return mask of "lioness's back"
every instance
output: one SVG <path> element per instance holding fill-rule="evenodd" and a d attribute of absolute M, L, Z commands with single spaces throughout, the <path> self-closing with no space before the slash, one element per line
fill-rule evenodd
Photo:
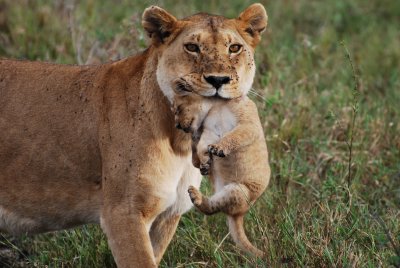
<path fill-rule="evenodd" d="M 34 142 L 43 136 L 43 142 L 47 144 L 53 140 L 57 147 L 67 146 L 66 151 L 70 150 L 71 145 L 65 143 L 73 143 L 74 137 L 78 137 L 80 141 L 87 139 L 87 142 L 92 143 L 97 133 L 95 121 L 96 117 L 96 94 L 93 89 L 93 79 L 94 73 L 90 67 L 83 67 L 24 61 L 0 60 L 0 126 L 2 130 L 0 144 L 0 152 L 8 151 L 10 145 L 22 142 L 28 143 L 31 148 Z M 35 153 L 38 154 L 44 150 L 43 145 L 40 150 Z M 13 139 L 15 142 L 6 142 Z M 63 141 L 62 137 L 68 138 Z"/>
<path fill-rule="evenodd" d="M 48 227 L 46 215 L 53 216 L 60 211 L 53 199 L 55 195 L 66 202 L 73 202 L 73 196 L 80 194 L 89 185 L 100 180 L 101 163 L 97 142 L 96 96 L 93 92 L 93 67 L 68 66 L 37 62 L 5 60 L 0 60 L 0 184 L 2 188 L 0 192 L 0 229 L 11 229 L 15 232 L 35 232 L 35 228 L 57 229 L 57 222 Z M 37 211 L 41 204 L 49 204 L 45 211 Z M 85 219 L 77 219 L 70 215 L 71 221 L 85 221 Z M 92 198 L 98 198 L 89 194 L 86 200 L 93 202 Z M 38 214 L 43 216 L 39 219 L 34 219 Z M 19 222 L 18 226 L 12 226 L 14 222 Z M 93 192 L 98 191 L 92 186 Z"/>

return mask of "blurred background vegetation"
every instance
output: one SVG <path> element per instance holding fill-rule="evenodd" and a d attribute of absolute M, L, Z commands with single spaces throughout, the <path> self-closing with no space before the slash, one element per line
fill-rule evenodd
<path fill-rule="evenodd" d="M 188 212 L 182 219 L 176 234 L 161 264 L 164 267 L 400 267 L 400 21 L 400 1 L 396 0 L 277 0 L 263 2 L 269 15 L 269 25 L 256 53 L 257 73 L 251 97 L 257 103 L 269 147 L 272 176 L 270 186 L 246 218 L 246 229 L 251 241 L 267 252 L 265 260 L 257 260 L 241 253 L 229 238 L 224 240 L 228 232 L 223 215 L 207 217 L 195 211 Z M 201 11 L 235 17 L 253 1 L 241 0 L 220 1 L 146 0 L 81 0 L 0 0 L 0 57 L 47 61 L 72 64 L 94 64 L 125 57 L 143 50 L 147 43 L 141 24 L 141 14 L 145 7 L 154 4 L 164 7 L 179 18 Z M 30 237 L 14 238 L 0 233 L 0 267 L 111 267 L 115 266 L 104 236 L 98 226 L 85 226 L 77 229 Z M 349 143 L 353 132 L 352 157 L 349 161 Z M 203 191 L 210 193 L 208 182 L 204 180 Z M 343 41 L 348 49 L 352 61 L 347 58 Z M 348 172 L 349 162 L 352 166 L 350 179 Z"/>

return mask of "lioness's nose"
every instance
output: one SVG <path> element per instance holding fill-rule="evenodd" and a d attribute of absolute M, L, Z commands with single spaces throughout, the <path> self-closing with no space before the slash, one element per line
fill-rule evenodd
<path fill-rule="evenodd" d="M 230 78 L 229 76 L 204 76 L 205 80 L 210 84 L 216 88 L 217 90 L 224 84 L 225 84 L 229 83 L 231 79 Z"/>

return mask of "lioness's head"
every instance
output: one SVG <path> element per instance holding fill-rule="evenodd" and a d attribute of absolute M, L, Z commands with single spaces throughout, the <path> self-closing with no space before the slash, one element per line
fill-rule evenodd
<path fill-rule="evenodd" d="M 214 96 L 229 99 L 236 98 L 247 94 L 252 85 L 255 72 L 254 55 L 254 50 L 260 39 L 260 35 L 267 25 L 267 14 L 262 4 L 253 4 L 245 10 L 235 19 L 228 19 L 224 17 L 201 13 L 179 20 L 161 8 L 154 6 L 148 8 L 144 11 L 142 22 L 144 28 L 152 40 L 152 45 L 160 51 L 157 69 L 157 80 L 162 91 L 171 101 L 174 95 L 174 91 L 191 91 L 204 96 Z"/>

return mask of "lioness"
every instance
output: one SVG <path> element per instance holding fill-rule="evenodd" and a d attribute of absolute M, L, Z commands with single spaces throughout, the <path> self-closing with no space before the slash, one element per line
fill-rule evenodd
<path fill-rule="evenodd" d="M 177 89 L 174 99 L 174 106 L 176 125 L 185 130 L 192 132 L 195 140 L 193 153 L 194 165 L 199 167 L 202 174 L 210 177 L 215 193 L 209 198 L 202 195 L 196 187 L 190 186 L 188 190 L 192 201 L 196 208 L 205 214 L 210 215 L 221 211 L 228 215 L 228 226 L 233 239 L 240 248 L 261 258 L 265 253 L 252 245 L 244 232 L 243 219 L 250 207 L 263 192 L 269 183 L 270 171 L 268 160 L 268 153 L 263 131 L 259 118 L 256 105 L 246 96 L 230 100 L 208 98 L 179 89 Z"/>
<path fill-rule="evenodd" d="M 186 191 L 190 185 L 198 187 L 201 179 L 200 172 L 191 164 L 191 136 L 174 128 L 174 116 L 170 110 L 170 106 L 178 80 L 203 96 L 218 96 L 229 99 L 246 95 L 251 86 L 254 75 L 253 51 L 267 22 L 266 12 L 261 4 L 254 4 L 241 13 L 236 20 L 205 14 L 198 14 L 179 20 L 161 8 L 154 6 L 148 8 L 143 12 L 142 25 L 151 39 L 151 45 L 142 53 L 122 60 L 95 66 L 68 66 L 37 62 L 0 60 L 0 229 L 16 235 L 24 233 L 30 234 L 67 228 L 87 223 L 99 223 L 106 234 L 115 260 L 119 267 L 156 267 L 174 233 L 181 215 L 193 206 Z M 243 53 L 231 54 L 229 48 L 239 43 L 243 48 Z"/>

